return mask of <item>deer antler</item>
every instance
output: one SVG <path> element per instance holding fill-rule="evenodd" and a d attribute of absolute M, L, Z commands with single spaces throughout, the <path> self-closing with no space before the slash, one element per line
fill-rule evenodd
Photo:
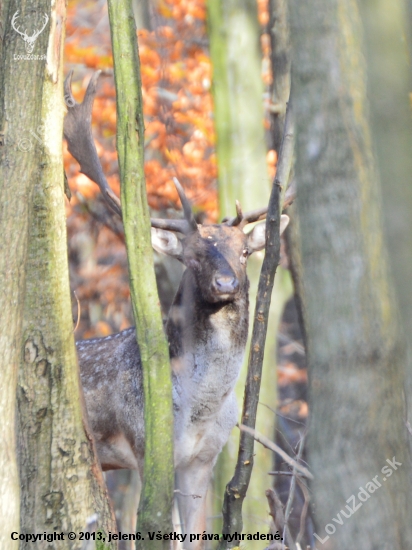
<path fill-rule="evenodd" d="M 190 203 L 185 193 L 183 188 L 177 178 L 173 178 L 174 183 L 182 205 L 185 219 L 159 219 L 151 218 L 151 227 L 173 231 L 177 231 L 186 234 L 192 233 L 198 231 L 197 224 L 192 211 Z"/>
<path fill-rule="evenodd" d="M 247 224 L 262 220 L 266 218 L 268 207 L 263 207 L 263 208 L 254 210 L 243 214 L 239 201 L 236 201 L 236 208 L 237 216 L 232 218 L 225 218 L 222 222 L 223 222 L 230 226 L 239 226 L 242 230 Z M 294 200 L 296 196 L 296 188 L 295 183 L 296 182 L 292 181 L 287 190 L 285 196 L 283 205 L 283 209 L 286 209 Z"/>
<path fill-rule="evenodd" d="M 113 211 L 121 217 L 121 210 L 120 201 L 109 186 L 103 172 L 93 139 L 91 128 L 92 107 L 96 93 L 98 79 L 101 71 L 95 72 L 89 83 L 82 103 L 77 103 L 73 97 L 71 90 L 71 81 L 73 70 L 68 75 L 65 81 L 64 86 L 65 99 L 68 111 L 64 121 L 64 135 L 68 144 L 68 149 L 71 154 L 80 165 L 80 171 L 88 177 L 98 185 L 106 202 Z"/>
<path fill-rule="evenodd" d="M 89 83 L 82 103 L 78 104 L 73 97 L 71 90 L 71 80 L 73 72 L 71 71 L 66 78 L 64 86 L 65 99 L 68 111 L 64 121 L 64 135 L 68 143 L 68 150 L 80 165 L 80 171 L 88 177 L 98 185 L 106 202 L 114 212 L 121 216 L 121 210 L 120 201 L 109 186 L 103 172 L 93 139 L 91 127 L 92 108 L 96 92 L 97 82 L 101 71 L 95 72 Z M 150 219 L 153 227 L 187 234 L 198 230 L 190 203 L 179 181 L 174 177 L 174 182 L 183 208 L 185 219 Z"/>
<path fill-rule="evenodd" d="M 231 226 L 237 226 L 241 229 L 248 224 L 265 219 L 267 214 L 268 206 L 245 213 L 243 213 L 239 202 L 240 201 L 236 201 L 236 206 L 237 216 L 233 218 L 226 218 L 222 221 Z"/>

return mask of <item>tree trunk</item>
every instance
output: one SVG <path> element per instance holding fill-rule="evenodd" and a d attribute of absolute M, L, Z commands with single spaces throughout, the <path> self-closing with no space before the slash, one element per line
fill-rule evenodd
<path fill-rule="evenodd" d="M 270 187 L 266 161 L 266 147 L 263 120 L 263 85 L 261 74 L 260 30 L 257 18 L 257 6 L 254 0 L 233 1 L 208 0 L 208 28 L 213 69 L 213 92 L 215 125 L 217 136 L 219 206 L 222 216 L 232 214 L 237 198 L 246 210 L 260 207 L 269 201 Z M 282 307 L 290 292 L 289 278 L 280 268 L 275 281 L 269 320 L 260 398 L 262 402 L 275 408 L 277 390 L 275 368 L 276 346 L 276 334 Z M 262 447 L 257 445 L 255 463 L 247 497 L 243 506 L 245 530 L 252 532 L 256 530 L 257 520 L 261 529 L 267 526 L 267 506 L 263 495 L 269 484 L 267 473 L 271 467 L 271 453 Z M 237 430 L 231 436 L 216 465 L 213 483 L 213 493 L 222 499 L 227 484 L 233 475 L 238 448 L 239 436 Z M 250 282 L 250 319 L 253 319 L 254 301 L 257 291 L 262 255 L 253 255 L 248 262 L 248 275 Z M 257 429 L 272 438 L 275 420 L 272 412 L 264 407 L 258 407 Z M 242 406 L 246 371 L 245 360 L 236 390 L 239 410 Z M 221 500 L 214 505 L 213 516 L 220 512 L 221 505 Z M 217 533 L 220 529 L 220 520 L 212 530 Z M 247 359 L 249 351 L 249 343 L 245 355 Z"/>
<path fill-rule="evenodd" d="M 402 0 L 393 0 L 390 5 L 383 1 L 360 0 L 360 5 L 362 18 L 364 22 L 366 50 L 368 63 L 368 95 L 371 101 L 371 116 L 372 128 L 378 153 L 378 159 L 382 183 L 385 226 L 392 271 L 396 285 L 403 329 L 408 347 L 407 377 L 408 383 L 406 393 L 408 404 L 408 421 L 412 427 L 412 294 L 411 290 L 412 270 L 412 188 L 411 184 L 412 164 L 411 146 L 412 142 L 412 127 L 410 115 L 410 95 L 412 78 L 410 61 L 411 49 L 408 53 L 405 43 L 411 44 L 412 25 L 407 27 L 408 15 L 412 16 L 412 2 L 409 1 L 410 13 Z M 412 449 L 412 432 L 409 442 Z M 409 41 L 405 39 L 409 32 Z"/>
<path fill-rule="evenodd" d="M 35 14 L 48 14 L 50 24 L 36 42 L 36 54 L 47 54 L 47 61 L 20 61 L 21 67 L 39 66 L 36 82 L 36 116 L 25 120 L 25 128 L 35 160 L 35 166 L 31 174 L 31 180 L 34 187 L 30 216 L 17 218 L 22 225 L 29 218 L 29 238 L 27 258 L 24 270 L 26 274 L 23 331 L 18 349 L 21 359 L 18 386 L 18 428 L 21 489 L 21 511 L 20 532 L 31 533 L 59 531 L 66 533 L 64 540 L 54 542 L 53 547 L 57 549 L 77 548 L 81 544 L 68 542 L 67 533 L 84 531 L 87 519 L 94 514 L 98 515 L 97 526 L 103 531 L 100 548 L 116 548 L 116 543 L 104 544 L 103 537 L 116 528 L 91 434 L 88 428 L 80 385 L 74 343 L 68 275 L 64 185 L 62 151 L 62 129 L 64 109 L 62 83 L 62 72 L 65 13 L 65 2 L 57 1 L 50 12 L 50 1 L 37 2 Z M 21 95 L 15 113 L 28 108 Z M 20 542 L 20 548 L 31 548 L 32 542 Z M 24 44 L 18 39 L 19 54 Z M 38 21 L 37 28 L 41 28 L 42 21 Z"/>
<path fill-rule="evenodd" d="M 0 398 L 0 435 L 1 439 L 0 462 L 0 548 L 17 548 L 18 542 L 13 542 L 10 537 L 11 533 L 19 530 L 19 485 L 16 455 L 15 422 L 16 390 L 18 367 L 21 350 L 21 338 L 25 274 L 24 266 L 27 252 L 28 220 L 35 174 L 38 168 L 37 152 L 29 148 L 28 123 L 35 129 L 40 123 L 41 87 L 44 62 L 14 61 L 14 54 L 24 54 L 24 42 L 11 27 L 11 19 L 20 6 L 18 2 L 5 1 L 0 7 L 1 24 L 0 31 L 0 155 L 0 279 L 1 283 L 0 304 L 1 317 L 0 358 L 0 368 L 2 379 Z M 34 24 L 40 24 L 40 12 L 32 17 Z M 39 42 L 45 45 L 45 37 L 39 37 Z M 27 80 L 32 84 L 27 86 Z"/>
<path fill-rule="evenodd" d="M 132 7 L 136 25 L 137 29 L 139 30 L 143 28 L 151 31 L 152 29 L 150 13 L 150 0 L 132 0 Z"/>
<path fill-rule="evenodd" d="M 258 208 L 269 201 L 270 188 L 266 162 L 266 148 L 263 123 L 263 84 L 261 73 L 260 31 L 257 16 L 256 0 L 208 0 L 208 24 L 211 57 L 213 65 L 213 91 L 215 122 L 217 137 L 216 145 L 219 174 L 219 204 L 222 214 L 227 215 L 234 210 L 235 200 L 239 200 L 246 210 Z"/>
<path fill-rule="evenodd" d="M 150 221 L 143 168 L 144 154 L 144 132 L 139 59 L 135 26 L 130 0 L 109 0 L 109 13 L 114 61 L 117 102 L 117 145 L 121 183 L 121 199 L 128 258 L 132 302 L 138 340 L 142 359 L 145 406 L 145 451 L 144 476 L 138 516 L 138 532 L 159 531 L 163 533 L 172 532 L 172 510 L 174 483 L 173 452 L 173 422 L 172 391 L 168 347 L 164 333 L 156 286 L 150 230 Z M 169 541 L 153 541 L 149 544 L 153 550 L 169 548 Z M 137 548 L 144 548 L 147 543 L 138 541 Z"/>
<path fill-rule="evenodd" d="M 311 424 L 308 440 L 310 465 L 315 476 L 313 488 L 316 511 L 317 548 L 338 549 L 357 547 L 366 550 L 386 547 L 398 550 L 411 547 L 411 523 L 408 514 L 410 461 L 405 424 L 404 377 L 405 347 L 400 334 L 396 306 L 388 277 L 387 260 L 382 235 L 378 179 L 366 113 L 365 76 L 361 46 L 362 35 L 357 3 L 353 0 L 319 0 L 309 3 L 292 0 L 290 4 L 293 65 L 293 98 L 297 124 L 296 177 L 298 184 L 298 208 L 307 322 L 308 363 L 309 367 Z"/>

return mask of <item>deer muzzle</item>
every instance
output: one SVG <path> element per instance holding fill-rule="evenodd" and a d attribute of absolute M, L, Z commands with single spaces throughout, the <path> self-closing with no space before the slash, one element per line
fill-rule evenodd
<path fill-rule="evenodd" d="M 219 275 L 214 278 L 212 285 L 213 290 L 218 294 L 223 295 L 232 295 L 237 293 L 239 289 L 239 281 L 235 276 L 231 275 L 226 276 L 224 275 Z"/>

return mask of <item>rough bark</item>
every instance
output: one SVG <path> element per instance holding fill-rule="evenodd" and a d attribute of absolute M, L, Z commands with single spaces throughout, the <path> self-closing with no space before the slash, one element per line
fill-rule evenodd
<path fill-rule="evenodd" d="M 362 33 L 357 3 L 353 0 L 319 0 L 309 3 L 292 0 L 290 4 L 293 66 L 292 87 L 297 126 L 296 171 L 302 264 L 306 309 L 311 421 L 308 441 L 310 466 L 315 476 L 313 490 L 316 508 L 316 533 L 323 541 L 318 547 L 332 549 L 359 547 L 365 550 L 387 547 L 398 549 L 411 547 L 409 457 L 405 424 L 404 379 L 405 347 L 400 334 L 397 309 L 388 275 L 387 256 L 382 235 L 379 187 L 368 124 L 365 88 L 365 72 L 361 44 Z M 381 485 L 348 520 L 341 514 L 342 526 L 333 521 L 342 508 L 350 516 L 351 495 L 356 495 L 356 505 L 360 486 L 364 487 L 376 476 Z M 403 465 L 392 469 L 390 479 L 382 470 L 394 458 Z"/>
<path fill-rule="evenodd" d="M 56 531 L 66 533 L 64 541 L 54 541 L 53 547 L 57 549 L 78 548 L 82 543 L 67 541 L 67 531 L 78 533 L 85 530 L 86 520 L 94 514 L 98 515 L 97 525 L 106 534 L 116 528 L 90 432 L 84 414 L 74 342 L 68 274 L 66 225 L 62 149 L 62 133 L 64 109 L 62 83 L 62 72 L 65 14 L 65 2 L 60 0 L 51 6 L 49 0 L 37 2 L 35 14 L 48 14 L 50 24 L 36 42 L 35 54 L 46 54 L 47 61 L 28 60 L 20 62 L 25 70 L 36 67 L 38 71 L 36 81 L 37 89 L 36 118 L 25 117 L 25 132 L 30 140 L 27 145 L 36 160 L 31 175 L 33 190 L 30 213 L 25 219 L 20 215 L 18 221 L 23 226 L 29 219 L 29 239 L 26 263 L 20 269 L 26 273 L 23 330 L 18 346 L 20 365 L 17 394 L 18 400 L 18 430 L 21 491 L 21 507 L 20 532 L 32 533 Z M 12 114 L 15 123 L 16 111 L 27 107 L 22 97 L 17 95 L 20 107 Z M 102 540 L 99 548 L 116 548 L 115 543 L 107 544 Z M 20 548 L 31 548 L 32 542 L 20 542 Z M 20 13 L 23 17 L 31 11 Z M 23 45 L 19 43 L 20 54 Z"/>
<path fill-rule="evenodd" d="M 168 534 L 172 529 L 171 515 L 174 485 L 173 452 L 173 427 L 172 394 L 168 347 L 163 330 L 155 279 L 150 231 L 150 221 L 143 168 L 144 152 L 144 132 L 139 59 L 135 25 L 130 0 L 109 0 L 109 13 L 115 70 L 115 79 L 117 99 L 117 145 L 121 183 L 121 199 L 128 258 L 132 303 L 143 368 L 145 407 L 145 450 L 144 477 L 138 517 L 138 532 L 157 531 Z M 151 541 L 153 549 L 168 548 L 168 541 Z M 136 548 L 143 548 L 145 543 L 138 540 Z"/>
<path fill-rule="evenodd" d="M 2 519 L 0 530 L 0 547 L 17 548 L 18 543 L 10 540 L 11 531 L 19 531 L 19 486 L 15 434 L 15 410 L 17 375 L 19 362 L 25 276 L 24 266 L 27 252 L 28 217 L 33 187 L 33 179 L 38 166 L 35 151 L 27 147 L 27 128 L 28 122 L 34 129 L 40 124 L 41 82 L 44 62 L 19 62 L 14 60 L 14 54 L 25 54 L 24 42 L 11 27 L 11 18 L 20 7 L 19 3 L 10 1 L 1 4 L 0 53 L 0 199 L 0 283 L 1 287 L 0 296 L 1 325 L 0 336 L 0 368 L 2 379 L 0 397 L 0 435 L 2 443 L 0 453 L 0 515 Z M 33 6 L 35 2 L 29 2 L 29 7 Z M 27 80 L 32 84 L 27 86 Z M 37 18 L 35 13 L 34 24 Z"/>

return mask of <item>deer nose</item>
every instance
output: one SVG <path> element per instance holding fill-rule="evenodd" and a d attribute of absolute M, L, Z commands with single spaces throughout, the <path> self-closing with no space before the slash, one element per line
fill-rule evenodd
<path fill-rule="evenodd" d="M 238 291 L 239 283 L 237 278 L 231 275 L 229 276 L 216 276 L 214 280 L 214 286 L 216 291 L 220 294 L 233 294 Z"/>

